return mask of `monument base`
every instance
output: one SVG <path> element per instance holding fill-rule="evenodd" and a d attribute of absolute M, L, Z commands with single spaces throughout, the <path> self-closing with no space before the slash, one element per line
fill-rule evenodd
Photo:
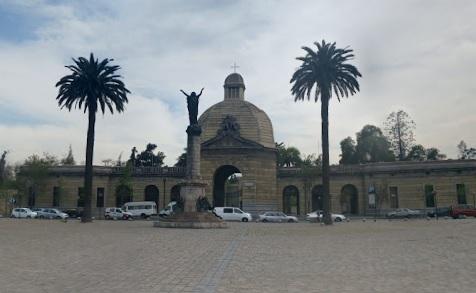
<path fill-rule="evenodd" d="M 170 216 L 166 218 L 162 218 L 154 222 L 154 227 L 165 228 L 178 228 L 201 229 L 208 229 L 223 228 L 227 228 L 226 223 L 222 220 L 218 218 L 213 214 L 208 212 L 184 212 L 174 215 Z"/>

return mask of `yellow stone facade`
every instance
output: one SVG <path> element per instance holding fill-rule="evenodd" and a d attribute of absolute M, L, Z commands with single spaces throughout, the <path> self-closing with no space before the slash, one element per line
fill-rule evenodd
<path fill-rule="evenodd" d="M 223 206 L 224 178 L 234 173 L 241 173 L 240 205 L 244 210 L 255 214 L 267 210 L 278 210 L 301 215 L 321 207 L 319 170 L 302 170 L 294 168 L 277 168 L 275 143 L 272 124 L 265 112 L 245 99 L 245 85 L 241 75 L 233 73 L 226 78 L 224 86 L 224 99 L 206 110 L 198 120 L 202 128 L 201 143 L 201 173 L 203 180 L 207 183 L 206 192 L 210 202 L 217 206 Z M 399 207 L 422 209 L 433 208 L 432 205 L 447 206 L 465 202 L 469 204 L 475 204 L 476 188 L 476 160 L 446 160 L 442 161 L 381 163 L 346 166 L 332 166 L 330 191 L 333 211 L 359 215 L 370 215 Z M 83 166 L 64 167 L 51 168 L 49 177 L 37 188 L 33 202 L 31 194 L 18 195 L 19 205 L 28 206 L 49 207 L 54 205 L 64 209 L 78 207 L 79 188 L 83 186 Z M 132 188 L 131 201 L 142 201 L 153 198 L 161 209 L 179 194 L 178 186 L 185 179 L 185 169 L 176 167 L 154 168 L 134 168 L 128 183 Z M 101 215 L 103 207 L 113 206 L 117 205 L 116 188 L 124 178 L 122 167 L 103 167 L 95 166 L 94 170 L 93 193 L 92 203 L 97 215 Z M 428 198 L 429 190 L 436 191 L 436 197 L 432 200 Z M 376 202 L 372 203 L 370 194 L 375 194 Z M 103 193 L 103 205 L 101 198 Z"/>

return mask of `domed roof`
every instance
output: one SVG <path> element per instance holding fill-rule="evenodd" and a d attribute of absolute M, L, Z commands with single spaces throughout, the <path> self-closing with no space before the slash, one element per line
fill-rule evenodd
<path fill-rule="evenodd" d="M 201 143 L 205 142 L 217 136 L 218 132 L 222 130 L 224 119 L 227 118 L 226 122 L 231 120 L 239 125 L 239 135 L 243 138 L 259 144 L 268 148 L 275 148 L 274 138 L 272 124 L 266 113 L 251 103 L 244 100 L 244 93 L 245 87 L 243 77 L 237 73 L 232 73 L 225 78 L 224 93 L 224 100 L 212 106 L 201 115 L 198 122 L 202 127 Z"/>
<path fill-rule="evenodd" d="M 236 73 L 232 73 L 226 77 L 224 86 L 226 87 L 229 86 L 235 86 L 242 85 L 244 88 L 244 80 L 242 76 L 240 74 Z"/>
<path fill-rule="evenodd" d="M 198 122 L 202 126 L 201 143 L 205 142 L 217 136 L 218 132 L 222 127 L 223 120 L 228 116 L 232 116 L 239 125 L 240 137 L 250 140 L 268 148 L 275 148 L 273 129 L 271 121 L 265 112 L 251 103 L 243 100 L 233 99 L 227 99 L 212 106 L 201 115 Z"/>

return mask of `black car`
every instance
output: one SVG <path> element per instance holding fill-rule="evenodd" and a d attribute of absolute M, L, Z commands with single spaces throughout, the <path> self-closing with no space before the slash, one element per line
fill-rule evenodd
<path fill-rule="evenodd" d="M 435 217 L 435 215 L 439 217 L 449 217 L 450 215 L 450 208 L 448 207 L 440 207 L 442 208 L 437 208 L 427 212 L 427 216 L 431 217 Z"/>
<path fill-rule="evenodd" d="M 75 218 L 82 217 L 82 215 L 83 211 L 78 209 L 66 209 L 68 210 L 63 210 L 64 214 L 65 213 L 70 217 L 68 218 L 73 218 L 73 219 Z"/>

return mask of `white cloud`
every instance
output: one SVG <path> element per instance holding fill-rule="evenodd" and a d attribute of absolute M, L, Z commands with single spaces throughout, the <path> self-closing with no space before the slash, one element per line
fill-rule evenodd
<path fill-rule="evenodd" d="M 405 109 L 417 123 L 417 141 L 427 146 L 435 146 L 451 156 L 455 156 L 456 145 L 462 138 L 470 145 L 476 145 L 476 137 L 471 133 L 475 120 L 471 111 L 476 105 L 473 97 L 476 87 L 472 80 L 476 73 L 476 39 L 474 34 L 476 5 L 469 1 L 459 1 L 458 5 L 445 1 L 361 1 L 357 2 L 293 1 L 133 1 L 93 1 L 67 2 L 60 5 L 42 1 L 9 3 L 27 15 L 34 15 L 41 19 L 35 31 L 37 38 L 20 42 L 0 41 L 0 107 L 36 123 L 0 123 L 0 149 L 12 149 L 10 161 L 18 161 L 33 153 L 49 152 L 61 155 L 66 153 L 68 144 L 72 143 L 77 161 L 83 161 L 87 119 L 79 110 L 71 113 L 59 110 L 54 99 L 57 91 L 53 84 L 68 71 L 63 66 L 72 62 L 70 58 L 95 52 L 101 58 L 112 57 L 121 65 L 126 84 L 133 92 L 126 113 L 97 119 L 95 161 L 117 157 L 121 151 L 126 159 L 132 146 L 143 148 L 147 142 L 154 142 L 167 155 L 166 164 L 173 164 L 185 145 L 186 110 L 184 98 L 178 91 L 182 89 L 189 91 L 206 87 L 200 106 L 201 111 L 222 99 L 224 78 L 231 71 L 230 66 L 236 60 L 245 79 L 247 99 L 266 111 L 273 121 L 275 139 L 300 148 L 305 154 L 320 151 L 320 105 L 313 102 L 294 103 L 289 91 L 289 80 L 298 63 L 294 58 L 304 54 L 300 47 L 324 39 L 337 41 L 338 46 L 351 45 L 356 54 L 355 62 L 363 73 L 362 92 L 341 102 L 332 101 L 330 109 L 331 161 L 338 161 L 340 139 L 353 135 L 366 123 L 381 125 L 387 114 L 401 108 Z"/>

